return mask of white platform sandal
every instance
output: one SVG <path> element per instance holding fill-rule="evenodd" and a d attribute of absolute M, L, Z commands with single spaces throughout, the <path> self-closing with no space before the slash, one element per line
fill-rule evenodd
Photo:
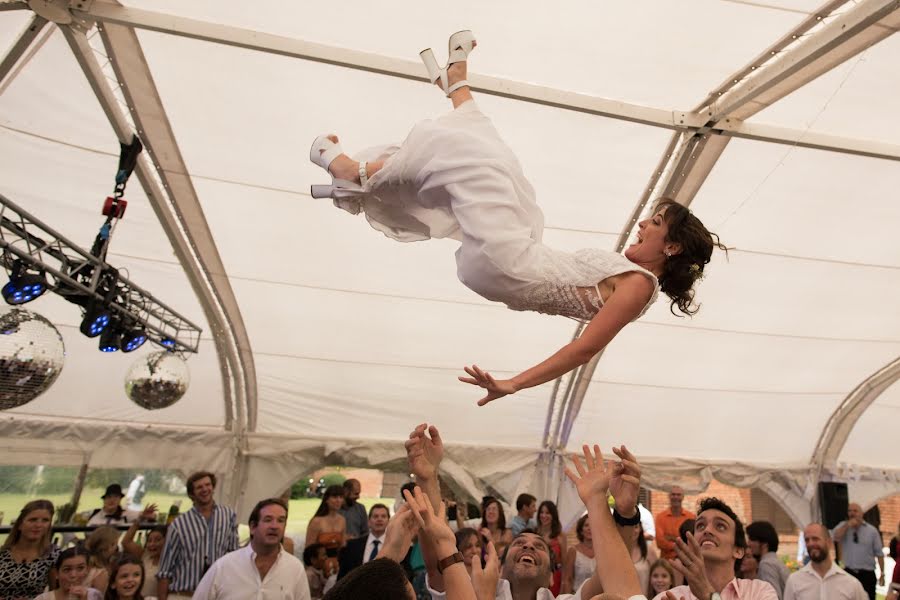
<path fill-rule="evenodd" d="M 469 85 L 467 81 L 463 80 L 449 86 L 447 72 L 447 68 L 454 63 L 466 61 L 469 53 L 474 49 L 476 42 L 474 35 L 469 29 L 454 33 L 449 39 L 448 46 L 448 62 L 444 68 L 439 67 L 432 49 L 428 48 L 420 52 L 420 57 L 425 65 L 431 82 L 435 83 L 440 80 L 442 89 L 448 98 L 451 93 L 462 87 Z"/>
<path fill-rule="evenodd" d="M 360 184 L 351 181 L 335 178 L 332 174 L 332 183 L 328 185 L 311 185 L 311 196 L 317 199 L 326 198 L 339 199 L 359 196 L 364 193 L 364 187 L 368 179 L 367 174 L 367 163 L 364 161 L 359 163 Z M 329 169 L 330 165 L 339 155 L 344 153 L 339 143 L 332 142 L 327 135 L 319 135 L 314 141 L 310 149 L 310 161 L 324 169 L 331 174 Z"/>

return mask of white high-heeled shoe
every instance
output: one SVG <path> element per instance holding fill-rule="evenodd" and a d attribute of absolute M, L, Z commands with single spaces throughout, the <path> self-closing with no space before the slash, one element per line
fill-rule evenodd
<path fill-rule="evenodd" d="M 359 172 L 361 184 L 337 178 L 332 175 L 332 185 L 311 185 L 311 196 L 316 199 L 327 198 L 337 199 L 360 196 L 364 193 L 364 187 L 367 181 L 367 163 L 364 161 L 359 163 Z M 327 135 L 320 135 L 314 141 L 310 149 L 310 161 L 321 167 L 331 174 L 329 168 L 331 163 L 340 155 L 344 153 L 339 143 L 332 142 Z"/>
<path fill-rule="evenodd" d="M 420 52 L 420 56 L 427 69 L 431 83 L 435 83 L 440 80 L 442 89 L 448 98 L 451 93 L 462 87 L 469 85 L 467 81 L 463 80 L 449 86 L 447 72 L 448 67 L 454 63 L 466 61 L 469 53 L 474 49 L 476 42 L 474 35 L 471 30 L 462 30 L 451 35 L 448 42 L 448 62 L 444 68 L 439 67 L 432 49 L 428 48 Z"/>

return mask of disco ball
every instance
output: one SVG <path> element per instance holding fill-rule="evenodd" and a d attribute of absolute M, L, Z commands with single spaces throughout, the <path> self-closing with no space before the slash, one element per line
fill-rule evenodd
<path fill-rule="evenodd" d="M 144 409 L 151 410 L 169 407 L 179 400 L 187 390 L 190 380 L 189 371 L 185 362 L 176 354 L 166 351 L 157 351 L 138 359 L 132 366 L 126 376 L 125 383 L 126 393 L 131 400 Z"/>
<path fill-rule="evenodd" d="M 0 316 L 0 411 L 22 406 L 33 400 L 47 390 L 56 380 L 63 368 L 65 359 L 65 349 L 62 337 L 53 324 L 41 315 L 22 309 L 14 308 Z"/>

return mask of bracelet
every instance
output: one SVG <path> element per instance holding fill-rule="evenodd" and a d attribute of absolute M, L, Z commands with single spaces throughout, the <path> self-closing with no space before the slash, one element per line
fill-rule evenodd
<path fill-rule="evenodd" d="M 463 556 L 461 552 L 457 552 L 439 561 L 437 567 L 439 573 L 443 573 L 444 570 L 454 564 L 464 562 Z"/>
<path fill-rule="evenodd" d="M 627 518 L 623 516 L 614 508 L 613 511 L 613 516 L 614 520 L 618 525 L 623 526 L 637 526 L 640 522 L 640 512 L 638 509 L 633 517 Z"/>

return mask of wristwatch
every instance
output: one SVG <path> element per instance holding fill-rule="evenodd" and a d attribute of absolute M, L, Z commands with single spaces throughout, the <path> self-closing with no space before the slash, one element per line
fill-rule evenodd
<path fill-rule="evenodd" d="M 613 516 L 614 520 L 618 525 L 623 526 L 634 526 L 640 524 L 640 511 L 636 510 L 634 517 L 627 518 L 623 516 L 614 508 L 613 511 Z"/>
<path fill-rule="evenodd" d="M 463 556 L 461 552 L 457 552 L 443 559 L 439 560 L 437 567 L 439 573 L 443 573 L 445 569 L 454 564 L 464 562 Z"/>

